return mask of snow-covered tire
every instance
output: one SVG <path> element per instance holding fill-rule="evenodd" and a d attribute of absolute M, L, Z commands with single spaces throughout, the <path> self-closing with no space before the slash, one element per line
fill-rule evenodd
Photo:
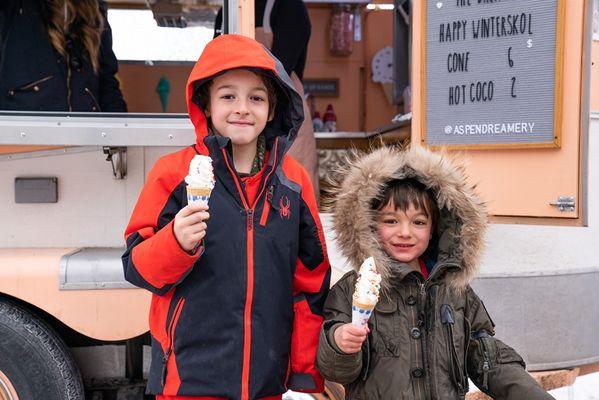
<path fill-rule="evenodd" d="M 16 392 L 17 399 L 84 400 L 84 391 L 80 373 L 68 349 L 62 340 L 44 321 L 16 303 L 7 299 L 0 298 L 0 398 L 4 395 L 9 399 L 13 398 Z"/>

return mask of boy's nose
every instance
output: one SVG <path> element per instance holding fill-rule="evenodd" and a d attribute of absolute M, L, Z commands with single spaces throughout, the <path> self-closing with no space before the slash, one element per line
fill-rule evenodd
<path fill-rule="evenodd" d="M 237 110 L 238 113 L 244 115 L 244 114 L 248 114 L 248 105 L 246 100 L 241 99 L 240 101 L 239 99 Z"/>
<path fill-rule="evenodd" d="M 411 232 L 410 228 L 408 224 L 398 224 L 397 233 L 400 237 L 409 237 L 411 236 Z"/>

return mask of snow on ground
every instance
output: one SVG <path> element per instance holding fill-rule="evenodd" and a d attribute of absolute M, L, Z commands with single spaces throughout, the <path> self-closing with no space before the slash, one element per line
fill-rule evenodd
<path fill-rule="evenodd" d="M 549 393 L 558 400 L 599 400 L 599 372 L 581 376 L 576 379 L 574 385 L 550 391 Z"/>

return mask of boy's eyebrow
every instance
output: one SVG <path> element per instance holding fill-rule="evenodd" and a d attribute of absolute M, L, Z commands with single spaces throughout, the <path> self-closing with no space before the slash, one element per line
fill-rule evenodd
<path fill-rule="evenodd" d="M 224 89 L 233 89 L 237 88 L 237 86 L 232 84 L 226 84 L 224 85 L 219 86 L 215 89 L 219 90 Z M 252 90 L 258 90 L 267 93 L 267 89 L 263 87 L 259 86 L 255 86 L 257 87 L 253 87 Z"/>
<path fill-rule="evenodd" d="M 396 212 L 392 212 L 388 211 L 389 212 L 379 212 L 378 215 L 382 217 L 387 216 L 395 216 L 396 214 Z M 428 218 L 428 214 L 423 210 L 417 210 L 417 212 L 413 215 L 416 216 L 423 216 Z"/>

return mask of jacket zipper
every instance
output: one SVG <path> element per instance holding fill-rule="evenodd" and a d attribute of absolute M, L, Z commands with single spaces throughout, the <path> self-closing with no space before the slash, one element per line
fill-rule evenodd
<path fill-rule="evenodd" d="M 447 264 L 443 263 L 439 263 L 431 273 L 426 281 L 418 281 L 419 289 L 419 294 L 417 322 L 420 329 L 421 327 L 422 357 L 421 355 L 422 362 L 422 366 L 425 371 L 424 378 L 425 383 L 424 387 L 426 400 L 432 398 L 429 388 L 433 386 L 429 385 L 435 380 L 432 374 L 433 369 L 427 366 L 428 362 L 427 343 L 428 338 L 426 333 L 428 328 L 427 326 L 426 313 L 427 284 L 432 281 L 433 277 L 437 275 Z"/>
<path fill-rule="evenodd" d="M 453 338 L 453 326 L 455 323 L 454 313 L 452 307 L 448 304 L 443 304 L 441 307 L 441 321 L 445 329 L 448 354 L 450 358 L 450 366 L 453 379 L 459 394 L 462 398 L 466 393 L 464 390 L 464 378 L 463 371 L 460 365 L 458 357 Z"/>
<path fill-rule="evenodd" d="M 38 85 L 49 80 L 54 78 L 54 75 L 50 75 L 33 82 L 32 82 L 20 87 L 13 89 L 9 89 L 7 92 L 8 96 L 13 96 L 18 92 L 24 92 L 32 88 L 37 93 L 40 89 L 36 86 Z"/>
<path fill-rule="evenodd" d="M 67 51 L 66 59 L 67 77 L 66 84 L 67 82 L 67 103 L 68 111 L 72 113 L 71 96 L 71 76 L 70 57 Z"/>
<path fill-rule="evenodd" d="M 177 303 L 173 312 L 172 317 L 168 325 L 167 332 L 168 346 L 162 360 L 163 365 L 162 368 L 162 375 L 161 382 L 163 389 L 166 381 L 167 371 L 167 364 L 174 347 L 174 329 L 177 322 L 184 302 L 184 298 L 180 298 Z"/>
<path fill-rule="evenodd" d="M 251 312 L 253 297 L 253 286 L 254 282 L 253 263 L 253 255 L 254 241 L 253 230 L 254 208 L 258 203 L 265 190 L 267 182 L 277 166 L 277 158 L 278 138 L 276 138 L 273 150 L 274 152 L 274 162 L 271 170 L 265 178 L 263 186 L 255 199 L 254 203 L 250 206 L 243 191 L 242 191 L 238 176 L 230 165 L 225 148 L 221 150 L 228 169 L 232 176 L 238 191 L 244 208 L 246 212 L 246 219 L 247 241 L 246 245 L 247 263 L 247 279 L 246 300 L 244 308 L 244 345 L 241 388 L 242 388 L 241 400 L 249 400 L 249 368 L 251 348 Z"/>
<path fill-rule="evenodd" d="M 468 372 L 467 368 L 468 364 L 468 354 L 470 343 L 470 335 L 471 325 L 468 319 L 464 316 L 464 321 L 466 325 L 465 332 L 465 340 L 464 361 L 463 368 L 464 378 L 465 390 L 467 394 L 469 391 L 469 387 Z"/>
<path fill-rule="evenodd" d="M 425 370 L 424 376 L 425 386 L 424 384 L 425 398 L 427 399 L 431 399 L 430 386 L 430 382 L 432 382 L 432 376 L 430 376 L 432 369 L 428 367 L 428 354 L 426 341 L 428 340 L 427 329 L 426 299 L 427 295 L 427 284 L 429 280 L 420 283 L 420 302 L 422 308 L 420 309 L 418 319 L 418 325 L 421 330 L 422 354 L 423 369 Z"/>
<path fill-rule="evenodd" d="M 482 337 L 478 339 L 482 346 L 483 350 L 483 390 L 487 393 L 489 389 L 488 384 L 488 373 L 490 369 L 490 363 L 488 351 L 487 347 Z"/>
<path fill-rule="evenodd" d="M 85 86 L 84 90 L 91 98 L 98 112 L 100 112 L 102 111 L 100 106 L 96 98 L 91 91 L 91 90 L 86 87 Z"/>

